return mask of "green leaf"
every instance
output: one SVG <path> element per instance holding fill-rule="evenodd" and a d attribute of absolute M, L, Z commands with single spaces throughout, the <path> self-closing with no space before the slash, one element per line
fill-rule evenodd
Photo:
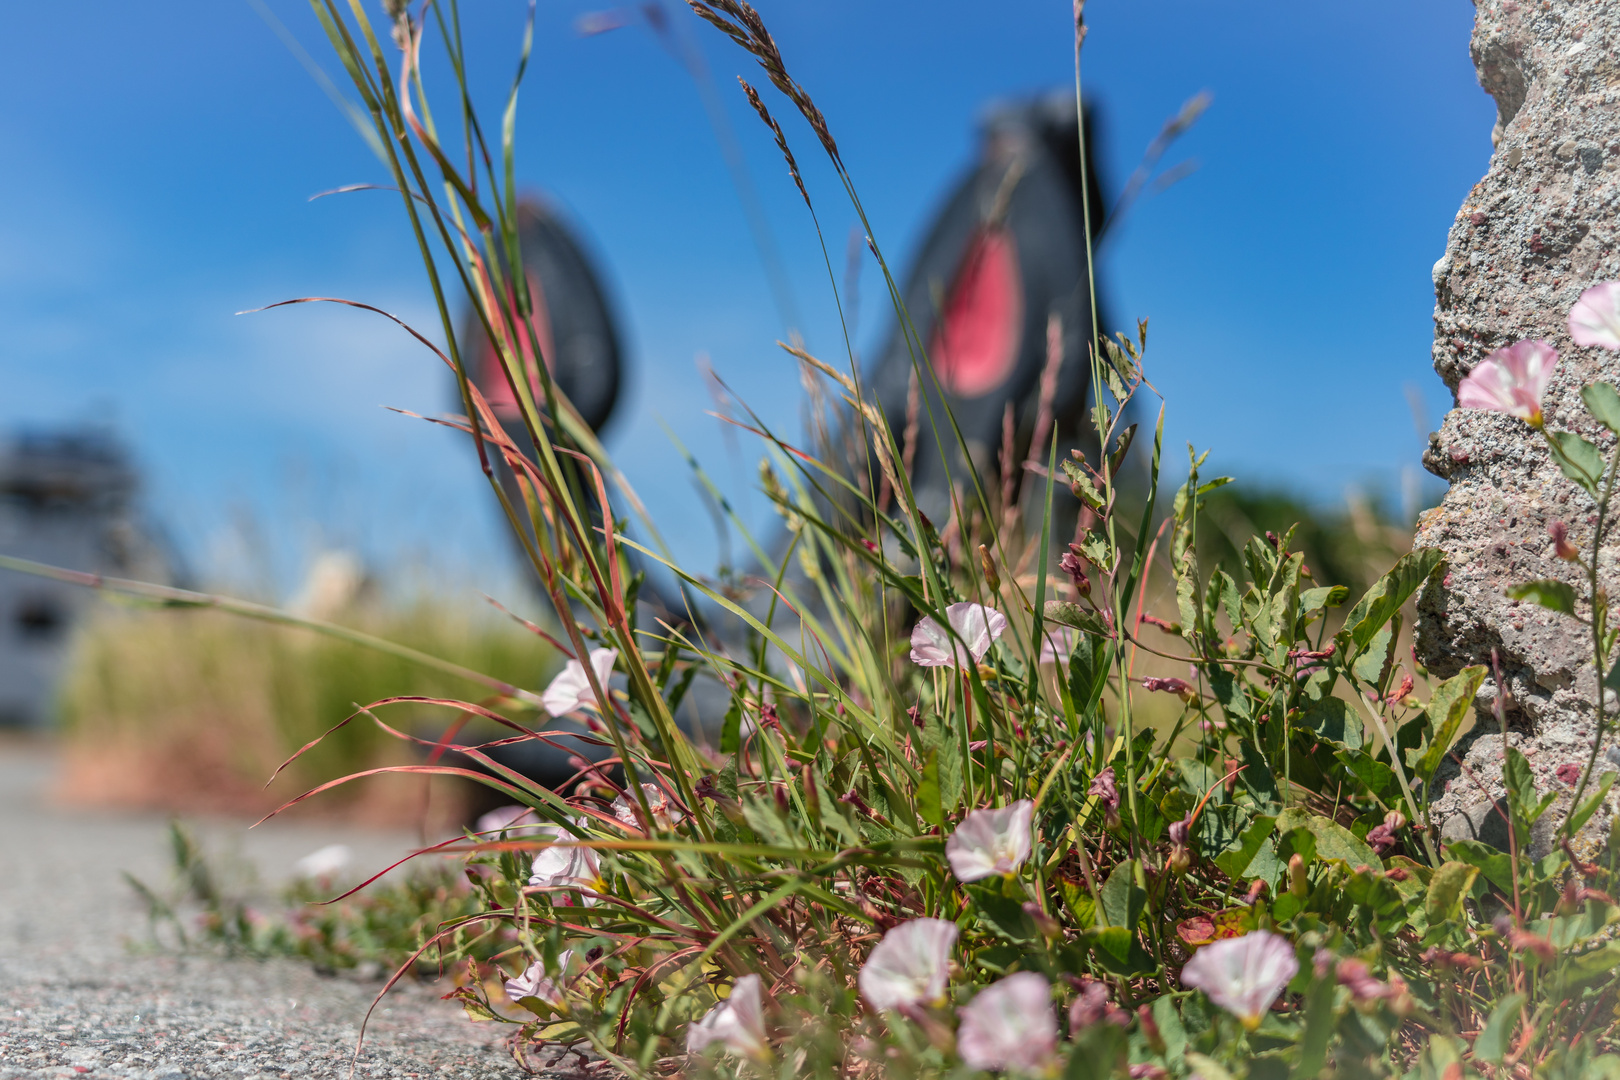
<path fill-rule="evenodd" d="M 1114 1024 L 1100 1022 L 1075 1035 L 1075 1045 L 1070 1054 L 1064 1074 L 1064 1080 L 1112 1080 L 1125 1064 L 1128 1047 L 1126 1029 Z"/>
<path fill-rule="evenodd" d="M 993 878 L 964 886 L 981 918 L 1004 939 L 1015 944 L 1031 943 L 1035 937 L 1033 922 L 1022 906 L 1022 894 L 1016 882 L 1002 878 Z"/>
<path fill-rule="evenodd" d="M 1594 496 L 1598 497 L 1598 484 L 1605 471 L 1605 463 L 1601 452 L 1597 446 L 1574 432 L 1549 430 L 1544 431 L 1550 442 L 1554 457 L 1566 477 L 1575 482 Z"/>
<path fill-rule="evenodd" d="M 1338 697 L 1327 697 L 1312 704 L 1297 722 L 1297 726 L 1315 732 L 1318 738 L 1336 747 L 1353 750 L 1360 749 L 1364 744 L 1363 726 L 1349 703 Z"/>
<path fill-rule="evenodd" d="M 1426 782 L 1433 776 L 1453 742 L 1481 685 L 1487 670 L 1482 664 L 1466 668 L 1456 676 L 1446 681 L 1436 688 L 1425 711 L 1431 731 L 1429 747 L 1413 768 L 1418 776 Z"/>
<path fill-rule="evenodd" d="M 916 802 L 919 816 L 930 825 L 942 828 L 944 821 L 944 813 L 942 805 L 940 787 L 938 753 L 937 749 L 928 754 L 916 793 Z"/>
<path fill-rule="evenodd" d="M 1303 591 L 1300 596 L 1300 609 L 1302 615 L 1309 615 L 1321 610 L 1340 606 L 1348 597 L 1348 587 L 1340 585 L 1332 586 L 1316 587 Z"/>
<path fill-rule="evenodd" d="M 1512 599 L 1522 601 L 1527 600 L 1549 610 L 1574 617 L 1575 592 L 1568 583 L 1551 579 L 1538 579 L 1525 582 L 1507 589 L 1505 594 Z"/>
<path fill-rule="evenodd" d="M 1564 977 L 1572 983 L 1577 983 L 1608 976 L 1620 966 L 1620 942 L 1609 941 L 1596 948 L 1569 958 L 1566 962 L 1563 971 Z"/>
<path fill-rule="evenodd" d="M 1613 771 L 1603 773 L 1599 779 L 1597 788 L 1580 807 L 1574 810 L 1569 819 L 1568 832 L 1572 835 L 1580 830 L 1602 804 L 1605 797 L 1616 780 L 1617 773 Z"/>
<path fill-rule="evenodd" d="M 1134 931 L 1124 927 L 1113 926 L 1086 933 L 1086 939 L 1093 947 L 1093 955 L 1102 966 L 1113 973 L 1123 975 L 1135 975 L 1150 972 L 1156 967 L 1153 957 L 1143 948 Z"/>
<path fill-rule="evenodd" d="M 1353 869 L 1360 865 L 1374 869 L 1382 869 L 1382 861 L 1365 842 L 1348 829 L 1325 817 L 1312 814 L 1298 807 L 1289 807 L 1279 814 L 1275 825 L 1279 834 L 1300 828 L 1308 830 L 1316 839 L 1316 857 L 1323 859 L 1340 859 Z"/>
<path fill-rule="evenodd" d="M 1505 752 L 1504 778 L 1509 798 L 1515 817 L 1521 817 L 1526 827 L 1532 825 L 1539 816 L 1540 800 L 1535 789 L 1533 772 L 1524 754 L 1515 747 L 1509 746 Z"/>
<path fill-rule="evenodd" d="M 1300 1041 L 1299 1058 L 1291 1075 L 1303 1080 L 1320 1076 L 1335 1026 L 1333 1007 L 1336 985 L 1333 977 L 1314 979 L 1306 995 L 1304 1032 Z"/>
<path fill-rule="evenodd" d="M 1435 927 L 1461 919 L 1464 902 L 1479 872 L 1478 867 L 1460 861 L 1448 861 L 1435 871 L 1430 883 L 1424 903 L 1425 915 L 1430 926 Z"/>
<path fill-rule="evenodd" d="M 1369 686 L 1381 687 L 1392 660 L 1392 647 L 1400 629 L 1401 620 L 1398 613 L 1384 627 L 1377 632 L 1367 646 L 1357 657 L 1352 666 L 1353 673 Z"/>
<path fill-rule="evenodd" d="M 1360 750 L 1338 750 L 1334 756 L 1374 795 L 1387 804 L 1400 797 L 1399 781 L 1391 766 Z"/>
<path fill-rule="evenodd" d="M 740 733 L 742 708 L 740 699 L 734 699 L 723 717 L 719 743 L 721 754 L 735 755 L 741 747 Z"/>
<path fill-rule="evenodd" d="M 1148 899 L 1147 893 L 1137 885 L 1135 880 L 1136 864 L 1134 860 L 1125 860 L 1116 865 L 1100 891 L 1106 921 L 1110 926 L 1126 928 L 1134 932 Z"/>
<path fill-rule="evenodd" d="M 1479 868 L 1487 882 L 1511 896 L 1513 886 L 1512 857 L 1507 853 L 1480 841 L 1468 840 L 1448 841 L 1443 848 L 1449 856 Z"/>
<path fill-rule="evenodd" d="M 1186 1056 L 1186 1062 L 1196 1074 L 1206 1080 L 1233 1080 L 1232 1074 L 1212 1058 L 1199 1053 L 1189 1052 Z"/>
<path fill-rule="evenodd" d="M 1352 609 L 1347 617 L 1345 630 L 1340 633 L 1350 642 L 1347 652 L 1353 656 L 1360 653 L 1406 602 L 1443 563 L 1443 555 L 1438 549 L 1428 548 L 1411 552 L 1401 558 L 1392 569 L 1370 588 Z"/>
<path fill-rule="evenodd" d="M 1505 998 L 1493 1009 L 1487 1022 L 1474 1042 L 1473 1053 L 1476 1059 L 1496 1063 L 1500 1062 L 1505 1055 L 1510 1037 L 1526 1001 L 1524 993 L 1514 993 Z"/>
<path fill-rule="evenodd" d="M 1190 547 L 1184 554 L 1176 575 L 1176 592 L 1178 611 L 1184 632 L 1190 635 L 1199 628 L 1199 615 L 1198 592 L 1199 574 L 1196 552 Z"/>
<path fill-rule="evenodd" d="M 1152 1014 L 1166 1045 L 1164 1059 L 1168 1061 L 1179 1061 L 1185 1052 L 1187 1040 L 1187 1035 L 1173 996 L 1163 995 L 1154 1000 L 1151 1008 Z"/>
<path fill-rule="evenodd" d="M 1581 391 L 1581 396 L 1591 415 L 1611 431 L 1620 434 L 1620 395 L 1611 383 L 1599 381 L 1584 386 Z"/>
<path fill-rule="evenodd" d="M 1075 603 L 1055 600 L 1047 602 L 1044 606 L 1044 619 L 1049 621 L 1080 630 L 1088 634 L 1104 637 L 1108 636 L 1108 628 L 1100 616 L 1095 612 Z"/>
<path fill-rule="evenodd" d="M 1234 881 L 1244 876 L 1262 847 L 1273 833 L 1276 821 L 1275 816 L 1256 816 L 1242 833 L 1235 844 L 1215 857 L 1213 861 L 1219 869 Z"/>

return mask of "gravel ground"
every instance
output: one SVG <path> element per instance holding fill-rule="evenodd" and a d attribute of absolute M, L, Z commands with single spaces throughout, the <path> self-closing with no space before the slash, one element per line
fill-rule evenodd
<path fill-rule="evenodd" d="M 142 952 L 147 936 L 144 911 L 119 873 L 127 870 L 153 885 L 168 880 L 166 821 L 162 816 L 75 811 L 49 805 L 45 795 L 54 762 L 48 749 L 34 744 L 0 743 L 0 1080 L 249 1078 L 315 1080 L 353 1075 L 358 1078 L 443 1077 L 491 1080 L 525 1077 L 490 1025 L 472 1024 L 431 986 L 401 985 L 378 1006 L 356 1061 L 358 1026 L 381 984 L 323 977 L 292 961 L 254 962 Z M 410 835 L 271 823 L 247 833 L 241 822 L 201 822 L 197 830 L 210 852 L 234 848 L 270 882 L 286 875 L 297 858 L 335 840 L 352 847 L 356 868 L 381 867 L 413 845 Z"/>

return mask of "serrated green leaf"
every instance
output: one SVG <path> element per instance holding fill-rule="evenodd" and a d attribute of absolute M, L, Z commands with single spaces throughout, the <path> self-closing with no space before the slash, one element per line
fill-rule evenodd
<path fill-rule="evenodd" d="M 1353 662 L 1352 670 L 1357 677 L 1370 686 L 1376 687 L 1381 686 L 1393 658 L 1393 646 L 1399 632 L 1401 622 L 1398 612 L 1388 624 L 1378 631 Z"/>
<path fill-rule="evenodd" d="M 1466 668 L 1456 676 L 1446 681 L 1436 688 L 1425 711 L 1430 731 L 1430 745 L 1413 768 L 1425 783 L 1433 776 L 1453 742 L 1488 670 L 1482 665 Z"/>
<path fill-rule="evenodd" d="M 1348 639 L 1350 655 L 1359 654 L 1406 602 L 1443 563 L 1443 554 L 1437 549 L 1427 548 L 1411 552 L 1401 558 L 1394 567 L 1368 590 L 1352 609 L 1347 617 L 1345 630 L 1340 634 Z"/>
<path fill-rule="evenodd" d="M 1611 431 L 1620 434 L 1620 394 L 1613 385 L 1607 382 L 1599 381 L 1584 386 L 1581 391 L 1581 396 L 1591 415 Z"/>
<path fill-rule="evenodd" d="M 1512 599 L 1522 601 L 1527 600 L 1549 610 L 1574 617 L 1575 592 L 1568 583 L 1551 579 L 1537 579 L 1518 584 L 1506 590 L 1506 595 Z"/>

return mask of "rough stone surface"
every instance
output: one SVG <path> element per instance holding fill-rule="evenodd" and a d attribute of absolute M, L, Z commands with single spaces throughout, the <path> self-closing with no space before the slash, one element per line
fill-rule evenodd
<path fill-rule="evenodd" d="M 1472 52 L 1482 85 L 1499 106 L 1491 167 L 1460 208 L 1433 276 L 1436 289 L 1434 368 L 1454 391 L 1462 377 L 1490 352 L 1524 338 L 1549 340 L 1563 357 L 1544 402 L 1549 425 L 1578 431 L 1606 447 L 1613 442 L 1583 410 L 1579 387 L 1598 378 L 1620 381 L 1620 354 L 1574 346 L 1567 333 L 1566 315 L 1584 288 L 1620 276 L 1617 218 L 1620 214 L 1620 5 L 1570 0 L 1477 0 Z M 1537 435 L 1523 422 L 1492 412 L 1453 410 L 1430 440 L 1424 465 L 1452 485 L 1442 505 L 1421 518 L 1415 544 L 1445 551 L 1448 571 L 1420 597 L 1416 641 L 1419 655 L 1434 674 L 1448 677 L 1469 664 L 1489 663 L 1493 646 L 1500 652 L 1509 723 L 1527 737 L 1523 746 L 1544 792 L 1561 788 L 1556 770 L 1571 761 L 1584 761 L 1592 746 L 1594 681 L 1587 636 L 1572 620 L 1504 597 L 1505 588 L 1530 578 L 1557 577 L 1578 585 L 1574 567 L 1555 558 L 1546 525 L 1562 519 L 1577 545 L 1590 542 L 1594 506 L 1588 497 L 1560 475 Z M 1451 766 L 1450 789 L 1435 805 L 1441 816 L 1479 813 L 1490 803 Z M 1499 796 L 1499 746 L 1469 756 L 1470 768 Z M 1497 729 L 1488 709 L 1499 690 L 1489 678 L 1481 697 L 1477 732 Z M 1602 562 L 1611 594 L 1620 583 L 1610 551 Z M 1605 813 L 1589 828 L 1608 833 Z"/>
<path fill-rule="evenodd" d="M 445 986 L 403 984 L 380 1004 L 356 1060 L 358 1026 L 382 984 L 318 976 L 306 964 L 158 954 L 138 948 L 146 938 L 145 914 L 119 873 L 127 870 L 156 886 L 168 872 L 164 818 L 154 815 L 87 813 L 51 806 L 46 799 L 54 759 L 43 748 L 0 743 L 0 1080 L 199 1080 L 204 1077 L 309 1080 L 349 1077 L 352 1059 L 357 1079 L 451 1077 L 461 1080 L 515 1080 L 524 1076 L 491 1024 L 471 1024 L 456 1005 L 439 1000 Z M 246 832 L 241 822 L 201 822 L 198 835 L 213 853 L 232 846 L 273 879 L 284 874 L 298 857 L 336 839 L 350 846 L 360 867 L 384 866 L 413 845 L 409 834 L 289 825 Z M 540 1074 L 558 1079 L 578 1074 L 573 1068 Z"/>

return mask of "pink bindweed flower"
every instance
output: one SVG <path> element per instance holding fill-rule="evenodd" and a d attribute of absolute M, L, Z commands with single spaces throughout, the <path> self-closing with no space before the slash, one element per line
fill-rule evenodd
<path fill-rule="evenodd" d="M 598 710 L 598 703 L 583 666 L 578 660 L 569 659 L 562 671 L 551 682 L 542 694 L 542 705 L 551 716 L 556 717 L 581 709 Z M 606 684 L 617 659 L 618 651 L 614 649 L 592 649 L 589 655 L 589 660 L 599 683 L 606 693 Z"/>
<path fill-rule="evenodd" d="M 943 1000 L 948 979 L 951 954 L 959 934 L 958 928 L 953 922 L 932 918 L 921 918 L 902 923 L 889 930 L 869 955 L 858 976 L 858 984 L 862 995 L 873 1008 L 884 1011 L 906 1007 L 935 1005 Z"/>
<path fill-rule="evenodd" d="M 688 1053 L 698 1052 L 714 1043 L 721 1043 L 728 1051 L 756 1060 L 767 1060 L 771 1057 L 764 1026 L 760 976 L 751 974 L 737 979 L 729 996 L 688 1028 L 686 1047 Z"/>
<path fill-rule="evenodd" d="M 1524 340 L 1495 351 L 1482 361 L 1463 379 L 1458 388 L 1458 403 L 1461 408 L 1495 411 L 1518 417 L 1537 428 L 1542 426 L 1542 399 L 1548 382 L 1559 361 L 1557 352 L 1545 341 Z"/>
<path fill-rule="evenodd" d="M 1584 291 L 1569 313 L 1568 328 L 1572 338 L 1579 346 L 1596 346 L 1612 350 L 1620 350 L 1620 282 L 1606 282 L 1591 287 Z"/>
<path fill-rule="evenodd" d="M 1046 979 L 1035 972 L 1017 972 L 984 989 L 965 1007 L 958 1010 L 961 1022 L 957 1037 L 958 1050 L 964 1063 L 973 1069 L 1037 1072 L 1049 1065 L 1055 1052 L 1058 1035 L 1057 1021 L 1051 1002 L 1051 988 Z"/>
<path fill-rule="evenodd" d="M 532 835 L 540 831 L 535 811 L 530 807 L 518 805 L 509 805 L 492 810 L 480 816 L 472 830 L 477 833 L 500 833 L 505 836 L 516 837 Z"/>
<path fill-rule="evenodd" d="M 920 619 L 912 633 L 910 658 L 916 664 L 926 667 L 950 666 L 959 668 L 978 663 L 987 652 L 990 646 L 1007 628 L 1007 618 L 995 609 L 969 602 L 947 606 L 945 613 L 951 627 L 961 639 L 960 644 L 936 621 L 926 615 Z"/>
<path fill-rule="evenodd" d="M 1106 1021 L 1122 1027 L 1129 1024 L 1129 1015 L 1111 1000 L 1112 991 L 1108 984 L 1099 980 L 1082 977 L 1077 980 L 1077 993 L 1071 1004 L 1069 1016 L 1071 1037 L 1075 1037 L 1084 1029 L 1098 1023 Z"/>
<path fill-rule="evenodd" d="M 1182 969 L 1181 980 L 1184 985 L 1203 990 L 1216 1005 L 1232 1013 L 1251 1031 L 1255 1028 L 1288 983 L 1298 973 L 1298 963 L 1293 946 L 1287 939 L 1267 931 L 1258 930 L 1242 936 L 1217 941 L 1201 947 Z"/>
<path fill-rule="evenodd" d="M 1068 627 L 1048 627 L 1044 633 L 1042 645 L 1037 662 L 1041 664 L 1066 662 L 1073 650 L 1075 642 L 1075 631 Z"/>
<path fill-rule="evenodd" d="M 964 883 L 980 880 L 997 874 L 1010 875 L 1030 856 L 1032 845 L 1032 822 L 1034 803 L 1026 798 L 999 809 L 977 809 L 968 814 L 946 842 L 946 855 L 955 876 Z"/>
<path fill-rule="evenodd" d="M 554 847 L 546 848 L 537 853 L 532 864 L 532 875 L 527 883 L 532 887 L 561 888 L 576 888 L 587 891 L 582 900 L 587 907 L 593 905 L 598 901 L 588 893 L 604 891 L 605 885 L 601 876 L 599 859 L 594 849 L 583 847 Z M 538 830 L 540 835 L 554 842 L 572 842 L 576 838 L 558 825 L 546 824 Z M 558 894 L 553 902 L 565 905 L 572 901 L 568 894 Z"/>
<path fill-rule="evenodd" d="M 566 974 L 572 955 L 572 950 L 567 950 L 558 955 L 556 981 L 549 976 L 543 959 L 535 961 L 519 976 L 504 981 L 504 989 L 508 998 L 515 1003 L 526 997 L 532 997 L 554 1008 L 560 1008 L 564 1003 L 563 991 L 559 982 Z"/>
<path fill-rule="evenodd" d="M 642 783 L 642 789 L 652 816 L 654 826 L 660 830 L 669 830 L 683 821 L 685 816 L 679 808 L 672 803 L 663 789 L 654 784 Z M 612 805 L 615 818 L 627 826 L 638 829 L 642 828 L 640 820 L 641 812 L 639 804 L 626 794 L 616 798 Z"/>

